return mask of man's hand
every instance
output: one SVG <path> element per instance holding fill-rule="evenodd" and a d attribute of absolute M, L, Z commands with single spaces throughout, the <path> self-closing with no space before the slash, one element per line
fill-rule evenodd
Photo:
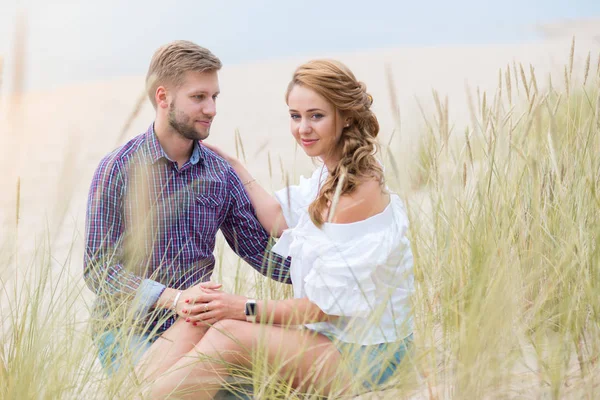
<path fill-rule="evenodd" d="M 183 313 L 182 310 L 192 304 L 193 304 L 198 295 L 203 293 L 201 289 L 211 290 L 217 292 L 223 285 L 209 281 L 200 283 L 182 291 L 175 308 L 173 308 L 174 301 L 179 291 L 171 288 L 167 288 L 160 297 L 155 307 L 166 309 L 169 309 L 177 313 L 181 317 L 186 318 L 188 314 Z"/>
<path fill-rule="evenodd" d="M 206 324 L 213 324 L 220 320 L 227 319 L 246 320 L 245 309 L 246 297 L 226 293 L 210 288 L 201 288 L 201 294 L 195 297 L 194 302 L 187 303 L 182 312 L 186 316 L 186 321 L 195 325 Z"/>

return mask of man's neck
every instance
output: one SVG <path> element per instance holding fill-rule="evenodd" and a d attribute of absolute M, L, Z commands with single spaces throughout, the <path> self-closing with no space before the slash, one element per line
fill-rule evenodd
<path fill-rule="evenodd" d="M 193 151 L 194 141 L 183 137 L 171 127 L 168 121 L 162 119 L 157 116 L 154 125 L 154 131 L 162 148 L 168 157 L 177 163 L 179 167 L 183 166 L 190 158 Z"/>

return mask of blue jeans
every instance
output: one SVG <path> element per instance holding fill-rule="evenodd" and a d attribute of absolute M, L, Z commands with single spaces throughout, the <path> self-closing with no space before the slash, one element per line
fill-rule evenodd
<path fill-rule="evenodd" d="M 371 390 L 381 385 L 391 378 L 396 371 L 400 363 L 407 353 L 412 348 L 413 334 L 398 342 L 391 342 L 372 345 L 362 345 L 340 341 L 330 335 L 325 334 L 335 345 L 349 367 L 353 375 L 359 375 L 363 379 L 362 386 L 367 390 Z"/>
<path fill-rule="evenodd" d="M 110 376 L 117 372 L 121 365 L 125 362 L 129 363 L 131 367 L 135 366 L 142 356 L 150 347 L 159 336 L 148 334 L 138 334 L 132 333 L 128 335 L 123 335 L 117 330 L 112 331 L 106 331 L 93 338 L 98 348 L 98 357 L 106 373 Z"/>

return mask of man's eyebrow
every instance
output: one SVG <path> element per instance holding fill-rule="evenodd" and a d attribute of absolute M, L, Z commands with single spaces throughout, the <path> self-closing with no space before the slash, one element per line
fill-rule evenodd
<path fill-rule="evenodd" d="M 206 90 L 201 90 L 197 91 L 194 91 L 190 92 L 194 95 L 201 94 L 209 94 L 210 92 Z M 220 91 L 218 91 L 213 94 L 214 95 L 219 95 L 220 93 Z"/>

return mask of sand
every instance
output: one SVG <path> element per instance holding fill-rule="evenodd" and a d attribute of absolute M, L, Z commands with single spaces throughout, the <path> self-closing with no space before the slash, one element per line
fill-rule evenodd
<path fill-rule="evenodd" d="M 63 263 L 67 263 L 73 276 L 80 277 L 83 245 L 83 231 L 87 193 L 93 172 L 102 156 L 130 138 L 144 131 L 153 120 L 154 111 L 147 99 L 127 131 L 122 136 L 122 130 L 143 90 L 144 76 L 135 76 L 63 87 L 54 90 L 24 93 L 17 101 L 5 93 L 1 99 L 0 120 L 0 242 L 16 238 L 16 186 L 20 180 L 20 198 L 17 248 L 22 261 L 32 259 L 33 250 L 48 236 L 54 257 L 53 267 L 58 271 Z M 367 86 L 374 99 L 373 107 L 380 121 L 382 143 L 388 143 L 394 131 L 391 148 L 403 169 L 411 160 L 411 150 L 423 124 L 415 99 L 421 100 L 427 112 L 433 112 L 432 88 L 450 99 L 450 118 L 459 137 L 468 122 L 465 86 L 477 87 L 493 96 L 498 82 L 498 70 L 514 62 L 523 64 L 529 75 L 529 64 L 534 66 L 539 86 L 546 87 L 550 73 L 555 86 L 563 85 L 563 67 L 568 62 L 573 24 L 555 28 L 549 40 L 533 43 L 497 45 L 386 49 L 325 55 L 345 62 Z M 292 183 L 301 174 L 309 174 L 314 165 L 295 144 L 289 132 L 287 109 L 282 95 L 295 67 L 311 57 L 225 66 L 220 74 L 221 92 L 217 115 L 209 141 L 235 153 L 234 131 L 240 130 L 248 167 L 262 184 L 272 190 L 282 187 L 284 174 L 288 174 Z M 579 80 L 586 57 L 591 51 L 592 73 L 595 73 L 600 47 L 596 22 L 578 34 L 573 68 Z M 220 279 L 230 283 L 235 273 L 236 258 L 227 251 Z M 393 119 L 390 87 L 394 88 L 401 117 L 400 126 Z M 3 266 L 1 277 L 9 280 L 15 272 Z M 249 276 L 247 290 L 253 283 Z"/>

